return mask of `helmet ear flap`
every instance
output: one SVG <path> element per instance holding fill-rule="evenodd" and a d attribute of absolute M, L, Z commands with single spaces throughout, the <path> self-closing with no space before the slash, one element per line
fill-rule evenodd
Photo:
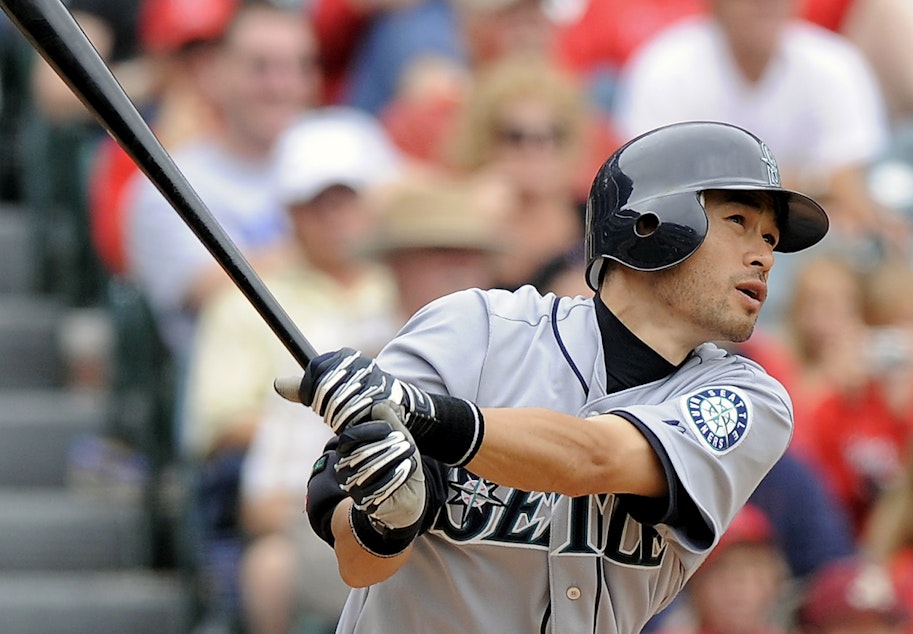
<path fill-rule="evenodd" d="M 603 265 L 593 260 L 604 258 L 618 261 L 634 270 L 653 271 L 671 267 L 685 260 L 697 250 L 707 234 L 708 219 L 697 192 L 685 192 L 641 201 L 636 208 L 626 207 L 616 213 L 603 216 L 602 222 L 595 226 L 599 233 L 587 237 L 595 242 L 612 247 L 600 253 L 593 253 L 589 261 L 595 264 L 588 277 L 588 283 L 594 288 Z"/>
<path fill-rule="evenodd" d="M 654 271 L 672 267 L 682 262 L 694 253 L 706 237 L 709 222 L 698 192 L 686 192 L 642 202 L 643 211 L 627 208 L 618 213 L 605 217 L 606 222 L 599 224 L 600 235 L 587 235 L 589 243 L 599 242 L 613 246 L 611 252 L 593 253 L 588 257 L 587 282 L 593 290 L 597 291 L 607 260 L 617 261 L 632 269 L 644 271 Z"/>
<path fill-rule="evenodd" d="M 708 219 L 697 192 L 685 192 L 643 201 L 639 206 L 642 210 L 634 211 L 635 219 L 625 231 L 628 235 L 626 241 L 621 235 L 617 236 L 620 249 L 615 258 L 631 268 L 647 271 L 665 269 L 680 263 L 692 255 L 704 240 L 708 227 Z"/>

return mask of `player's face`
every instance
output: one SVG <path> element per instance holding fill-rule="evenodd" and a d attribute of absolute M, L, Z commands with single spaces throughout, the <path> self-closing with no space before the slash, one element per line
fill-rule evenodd
<path fill-rule="evenodd" d="M 702 341 L 723 340 L 738 342 L 748 340 L 767 294 L 767 278 L 774 261 L 773 249 L 779 237 L 772 196 L 764 193 L 731 191 L 709 191 L 704 193 L 704 204 L 709 221 L 708 233 L 702 245 L 693 255 L 678 266 L 651 274 L 655 276 L 654 290 L 656 299 L 682 323 L 691 324 L 694 336 Z"/>

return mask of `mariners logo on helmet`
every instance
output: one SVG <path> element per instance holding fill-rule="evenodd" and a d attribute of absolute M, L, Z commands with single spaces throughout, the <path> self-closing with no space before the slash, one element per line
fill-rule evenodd
<path fill-rule="evenodd" d="M 692 395 L 682 397 L 682 407 L 693 430 L 715 453 L 724 454 L 735 448 L 747 432 L 750 424 L 750 413 L 749 402 L 738 389 L 730 387 L 716 387 L 704 389 Z"/>
<path fill-rule="evenodd" d="M 767 144 L 762 141 L 760 144 L 761 150 L 761 160 L 766 164 L 768 172 L 769 184 L 775 187 L 781 187 L 781 180 L 778 165 L 776 159 Z"/>

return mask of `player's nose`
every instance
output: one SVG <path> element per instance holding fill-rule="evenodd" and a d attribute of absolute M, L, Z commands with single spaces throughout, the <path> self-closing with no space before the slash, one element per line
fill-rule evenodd
<path fill-rule="evenodd" d="M 752 235 L 745 253 L 746 264 L 754 269 L 759 269 L 766 273 L 772 268 L 775 260 L 773 246 L 764 236 L 758 235 Z"/>

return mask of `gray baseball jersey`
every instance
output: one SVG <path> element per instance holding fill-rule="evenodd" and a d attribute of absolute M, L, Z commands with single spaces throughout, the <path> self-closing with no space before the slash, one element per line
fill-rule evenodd
<path fill-rule="evenodd" d="M 603 350 L 592 299 L 543 297 L 529 286 L 516 291 L 465 291 L 440 299 L 419 312 L 377 358 L 382 368 L 429 391 L 467 398 L 484 407 L 542 407 L 583 417 L 615 412 L 636 423 L 660 454 L 670 480 L 677 483 L 667 500 L 656 500 L 658 523 L 637 522 L 628 511 L 634 496 L 603 494 L 573 498 L 549 492 L 531 492 L 503 487 L 461 469 L 450 470 L 447 499 L 432 529 L 417 539 L 410 560 L 390 578 L 369 588 L 352 590 L 341 617 L 338 631 L 362 633 L 425 632 L 589 632 L 634 634 L 673 599 L 768 470 L 784 454 L 792 432 L 792 408 L 785 389 L 753 362 L 707 343 L 697 349 L 677 370 L 663 379 L 607 395 L 605 359 L 613 350 Z"/>

